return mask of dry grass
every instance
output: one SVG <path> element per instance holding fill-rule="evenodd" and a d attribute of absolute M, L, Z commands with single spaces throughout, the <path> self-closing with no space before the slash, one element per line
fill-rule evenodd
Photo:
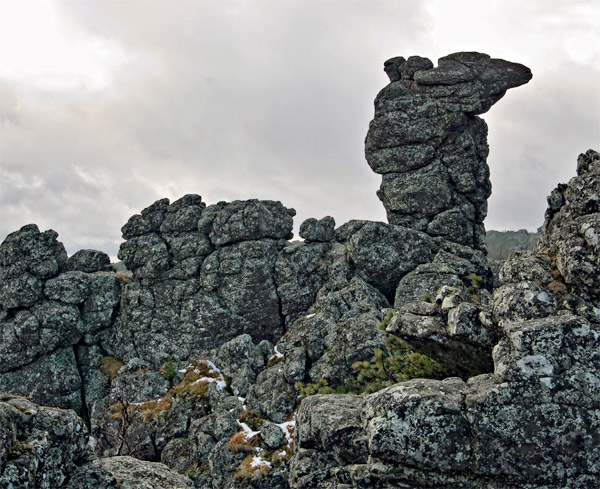
<path fill-rule="evenodd" d="M 111 356 L 105 356 L 100 359 L 100 370 L 104 375 L 108 376 L 111 381 L 115 379 L 118 371 L 124 364 L 123 362 Z"/>
<path fill-rule="evenodd" d="M 283 356 L 279 356 L 273 355 L 268 361 L 266 365 L 267 368 L 271 367 L 280 363 L 284 361 L 284 357 Z"/>
<path fill-rule="evenodd" d="M 567 295 L 568 291 L 567 287 L 563 282 L 558 280 L 553 280 L 555 281 L 550 282 L 546 287 L 549 291 L 556 295 L 560 296 Z"/>
<path fill-rule="evenodd" d="M 269 467 L 265 465 L 261 465 L 256 467 L 252 467 L 252 461 L 255 455 L 249 454 L 244 459 L 237 468 L 234 475 L 234 479 L 243 480 L 255 480 L 260 479 L 266 476 L 269 471 Z"/>
<path fill-rule="evenodd" d="M 260 445 L 260 435 L 255 435 L 247 440 L 246 436 L 246 432 L 240 431 L 232 436 L 228 442 L 227 445 L 230 451 L 235 454 L 240 453 L 255 453 L 255 448 Z"/>
<path fill-rule="evenodd" d="M 125 408 L 128 414 L 137 410 L 145 422 L 149 422 L 161 414 L 170 410 L 175 397 L 182 396 L 197 399 L 205 397 L 208 392 L 209 385 L 209 381 L 205 380 L 199 380 L 205 377 L 214 378 L 219 378 L 219 374 L 210 372 L 210 369 L 203 360 L 192 361 L 192 366 L 188 368 L 181 382 L 170 388 L 163 398 L 146 402 L 139 404 L 127 404 L 119 403 L 109 406 L 112 419 L 123 419 Z"/>
<path fill-rule="evenodd" d="M 123 284 L 128 284 L 130 281 L 130 277 L 124 274 L 120 273 L 115 273 L 115 277 L 119 279 Z"/>

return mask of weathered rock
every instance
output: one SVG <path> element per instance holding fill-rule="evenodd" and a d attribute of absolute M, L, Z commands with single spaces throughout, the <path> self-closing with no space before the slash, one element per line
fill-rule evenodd
<path fill-rule="evenodd" d="M 277 291 L 281 304 L 281 313 L 286 317 L 286 324 L 290 324 L 302 314 L 307 312 L 314 302 L 318 292 L 327 279 L 326 253 L 330 250 L 330 245 L 326 243 L 311 243 L 291 242 L 284 247 L 277 258 L 274 271 L 274 276 L 277 287 Z"/>
<path fill-rule="evenodd" d="M 142 403 L 158 399 L 163 397 L 169 389 L 169 382 L 158 372 L 151 370 L 149 364 L 140 359 L 132 359 L 127 364 L 120 368 L 111 384 L 110 395 L 111 402 L 115 403 L 123 400 L 129 403 Z"/>
<path fill-rule="evenodd" d="M 549 205 L 542 231 L 542 237 L 537 249 L 547 249 L 554 256 L 557 268 L 567 284 L 574 286 L 581 292 L 586 291 L 592 296 L 597 298 L 600 288 L 600 277 L 597 272 L 600 262 L 600 154 L 592 149 L 578 157 L 577 175 L 567 185 L 561 184 L 552 193 L 548 200 Z"/>
<path fill-rule="evenodd" d="M 101 271 L 105 271 L 110 264 L 110 258 L 106 253 L 95 250 L 84 249 L 78 251 L 67 259 L 67 269 L 71 271 L 79 271 L 89 273 Z"/>
<path fill-rule="evenodd" d="M 256 413 L 277 423 L 283 422 L 293 410 L 296 400 L 296 395 L 295 391 L 282 374 L 282 370 L 280 365 L 276 365 L 261 372 L 252 386 L 248 394 L 247 401 L 247 405 L 249 410 Z"/>
<path fill-rule="evenodd" d="M 528 252 L 521 252 L 517 251 L 512 254 L 503 264 L 499 272 L 499 279 L 502 284 L 507 284 L 525 281 L 531 281 L 536 283 L 541 286 L 549 284 L 553 279 L 551 267 L 551 259 L 549 255 L 539 253 L 534 255 Z"/>
<path fill-rule="evenodd" d="M 137 214 L 131 217 L 125 225 L 121 229 L 122 234 L 124 239 L 129 239 L 143 235 L 154 231 L 158 231 L 167 211 L 169 204 L 169 199 L 161 199 L 150 206 L 142 210 L 141 214 Z"/>
<path fill-rule="evenodd" d="M 128 456 L 118 456 L 94 461 L 87 465 L 82 466 L 73 476 L 65 489 L 88 489 L 92 487 L 96 489 L 111 489 L 115 488 L 132 489 L 150 488 L 155 489 L 191 489 L 195 486 L 189 478 L 172 471 L 165 465 L 158 463 L 139 460 Z"/>
<path fill-rule="evenodd" d="M 510 284 L 502 286 L 494 292 L 494 296 L 492 309 L 496 320 L 500 322 L 524 320 L 543 317 L 553 314 L 558 310 L 558 301 L 555 295 L 546 289 L 533 282 L 526 281 L 515 284 Z"/>
<path fill-rule="evenodd" d="M 0 322 L 0 334 L 2 338 L 0 345 L 0 372 L 6 372 L 30 364 L 41 356 L 75 344 L 81 339 L 85 327 L 80 318 L 79 311 L 76 306 L 53 301 L 47 301 L 36 305 L 29 309 L 22 310 Z"/>
<path fill-rule="evenodd" d="M 72 411 L 38 406 L 25 398 L 5 395 L 0 395 L 0 487 L 6 488 L 41 489 L 53 489 L 64 486 L 77 466 L 87 455 L 88 434 L 84 422 Z"/>
<path fill-rule="evenodd" d="M 600 331 L 581 318 L 565 316 L 510 324 L 507 338 L 495 352 L 496 374 L 476 377 L 467 384 L 457 379 L 435 380 L 416 380 L 398 384 L 365 398 L 352 398 L 353 407 L 341 407 L 340 403 L 352 400 L 344 396 L 313 396 L 302 403 L 298 417 L 297 452 L 292 462 L 291 482 L 293 487 L 331 487 L 333 474 L 347 473 L 348 484 L 360 486 L 366 476 L 374 486 L 395 487 L 403 485 L 425 487 L 507 487 L 513 488 L 582 487 L 598 473 L 598 448 L 594 441 L 600 432 L 597 397 L 597 373 L 599 357 L 596 352 Z M 362 454 L 355 449 L 359 440 L 364 448 Z M 340 440 L 335 434 L 341 432 L 350 438 Z M 350 422 L 353 429 L 347 430 L 344 425 Z M 358 464 L 363 466 L 362 471 L 352 467 Z M 576 405 L 568 403 L 579 397 Z"/>
<path fill-rule="evenodd" d="M 375 117 L 370 126 L 366 141 L 366 158 L 373 171 L 384 175 L 378 195 L 386 209 L 389 223 L 406 226 L 465 245 L 484 250 L 483 220 L 487 212 L 485 202 L 491 191 L 488 168 L 485 161 L 488 151 L 486 140 L 487 126 L 476 114 L 484 113 L 505 94 L 507 89 L 527 83 L 531 78 L 531 72 L 524 66 L 476 53 L 456 53 L 439 59 L 437 68 L 426 58 L 412 57 L 407 60 L 398 56 L 386 63 L 385 70 L 392 82 L 378 94 L 375 103 Z"/>
<path fill-rule="evenodd" d="M 292 239 L 293 218 L 296 210 L 285 208 L 280 202 L 270 201 L 248 200 L 250 201 L 235 201 L 228 204 L 216 215 L 210 235 L 211 240 L 217 247 L 246 240 L 255 240 L 264 238 L 279 239 Z"/>
<path fill-rule="evenodd" d="M 31 224 L 22 227 L 19 231 L 9 234 L 0 246 L 0 307 L 6 309 L 31 306 L 43 298 L 42 280 L 53 278 L 66 268 L 67 255 L 63 245 L 55 239 L 58 235 L 53 229 L 41 233 L 35 224 Z"/>
<path fill-rule="evenodd" d="M 366 281 L 378 288 L 386 297 L 392 297 L 399 281 L 405 274 L 413 270 L 419 265 L 431 261 L 437 248 L 432 239 L 426 234 L 403 227 L 374 222 L 365 222 L 361 229 L 352 235 L 348 241 L 347 246 L 349 257 Z"/>
<path fill-rule="evenodd" d="M 17 370 L 6 372 L 0 375 L 0 391 L 15 395 L 30 396 L 34 402 L 44 405 L 60 407 L 66 409 L 72 409 L 81 414 L 82 413 L 81 380 L 73 348 L 64 348 L 42 357 L 30 364 L 23 366 Z"/>
<path fill-rule="evenodd" d="M 58 301 L 69 304 L 80 304 L 87 298 L 90 292 L 90 284 L 89 275 L 80 271 L 67 272 L 47 281 L 44 285 L 44 294 L 48 299 Z"/>
<path fill-rule="evenodd" d="M 274 449 L 281 447 L 282 443 L 284 439 L 284 435 L 282 429 L 277 425 L 267 421 L 262 426 L 260 431 L 261 433 L 261 437 L 264 442 L 269 448 Z"/>
<path fill-rule="evenodd" d="M 335 221 L 331 216 L 327 216 L 319 220 L 313 218 L 309 218 L 302 223 L 299 231 L 300 237 L 309 242 L 327 242 L 332 241 L 334 237 Z"/>

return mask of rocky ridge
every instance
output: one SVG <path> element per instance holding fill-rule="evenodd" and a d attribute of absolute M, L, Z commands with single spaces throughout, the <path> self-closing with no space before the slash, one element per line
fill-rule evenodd
<path fill-rule="evenodd" d="M 177 201 L 159 200 L 125 223 L 119 255 L 132 274 L 113 273 L 103 253 L 85 249 L 68 258 L 55 233 L 29 225 L 8 236 L 0 247 L 0 390 L 9 393 L 0 400 L 0 481 L 8 487 L 129 487 L 242 488 L 482 487 L 511 488 L 592 487 L 600 469 L 600 409 L 599 372 L 600 318 L 598 239 L 600 156 L 591 150 L 579 158 L 577 177 L 551 194 L 542 237 L 536 251 L 513 254 L 495 278 L 476 235 L 476 219 L 443 235 L 411 218 L 394 224 L 352 220 L 336 229 L 332 218 L 306 220 L 299 229 L 304 241 L 290 241 L 294 211 L 277 202 L 252 200 L 206 205 L 198 195 L 187 195 Z M 511 87 L 528 81 L 527 68 L 474 53 L 460 53 L 442 59 L 435 69 L 421 58 L 393 59 L 385 65 L 392 82 L 377 98 L 386 104 L 449 107 L 449 97 L 458 97 L 460 120 L 479 126 L 474 114 L 484 112 Z M 484 155 L 470 160 L 441 143 L 434 148 L 436 160 L 452 154 L 487 175 Z M 377 112 L 366 143 L 377 125 L 393 139 L 388 121 L 401 116 L 397 110 L 382 123 Z M 448 141 L 469 131 L 458 125 L 435 141 Z M 41 421 L 51 412 L 57 429 Z M 397 158 L 388 155 L 391 167 L 400 168 Z M 49 453 L 65 453 L 58 463 Z"/>

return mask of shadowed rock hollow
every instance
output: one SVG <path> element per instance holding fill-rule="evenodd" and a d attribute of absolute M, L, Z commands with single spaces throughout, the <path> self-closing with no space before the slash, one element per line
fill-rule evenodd
<path fill-rule="evenodd" d="M 32 224 L 10 234 L 0 246 L 0 392 L 0 452 L 0 487 L 36 489 L 132 488 L 259 489 L 468 488 L 523 489 L 592 488 L 600 475 L 600 247 L 600 156 L 592 149 L 578 159 L 577 176 L 552 192 L 541 239 L 535 251 L 514 253 L 493 278 L 482 243 L 485 202 L 490 192 L 484 122 L 478 118 L 510 88 L 530 80 L 528 68 L 477 53 L 459 53 L 441 59 L 436 69 L 426 58 L 392 58 L 384 67 L 392 82 L 377 96 L 375 117 L 367 137 L 367 160 L 383 178 L 380 194 L 391 222 L 350 221 L 336 228 L 333 218 L 308 219 L 299 227 L 303 241 L 291 241 L 294 211 L 277 202 L 252 200 L 206 205 L 198 194 L 159 200 L 127 221 L 119 254 L 129 272 L 114 273 L 104 253 L 84 249 L 69 258 L 53 230 L 42 232 Z"/>

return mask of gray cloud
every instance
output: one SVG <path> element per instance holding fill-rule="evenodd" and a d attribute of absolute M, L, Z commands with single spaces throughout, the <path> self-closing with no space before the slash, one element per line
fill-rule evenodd
<path fill-rule="evenodd" d="M 57 4 L 57 16 L 81 31 L 119 46 L 127 61 L 111 74 L 110 86 L 96 93 L 85 88 L 60 92 L 23 91 L 13 79 L 2 83 L 1 124 L 0 238 L 29 221 L 58 231 L 70 254 L 83 246 L 101 249 L 114 256 L 121 240 L 119 229 L 128 217 L 159 198 L 198 192 L 208 202 L 246 198 L 275 199 L 297 209 L 296 226 L 306 217 L 333 215 L 340 224 L 352 218 L 385 220 L 383 208 L 374 195 L 381 178 L 371 172 L 363 158 L 363 145 L 375 95 L 387 82 L 381 64 L 390 56 L 420 54 L 437 57 L 453 50 L 436 46 L 435 21 L 428 2 L 329 2 L 325 1 L 255 2 L 64 2 Z M 545 196 L 557 182 L 573 176 L 576 154 L 597 143 L 599 115 L 591 109 L 598 100 L 598 71 L 565 57 L 565 61 L 534 72 L 534 82 L 511 93 L 485 116 L 490 126 L 491 166 L 494 189 L 487 226 L 491 228 L 535 228 L 541 223 Z M 475 39 L 471 49 L 494 52 Z M 510 61 L 530 62 L 514 54 Z M 570 20 L 570 10 L 559 14 Z"/>

